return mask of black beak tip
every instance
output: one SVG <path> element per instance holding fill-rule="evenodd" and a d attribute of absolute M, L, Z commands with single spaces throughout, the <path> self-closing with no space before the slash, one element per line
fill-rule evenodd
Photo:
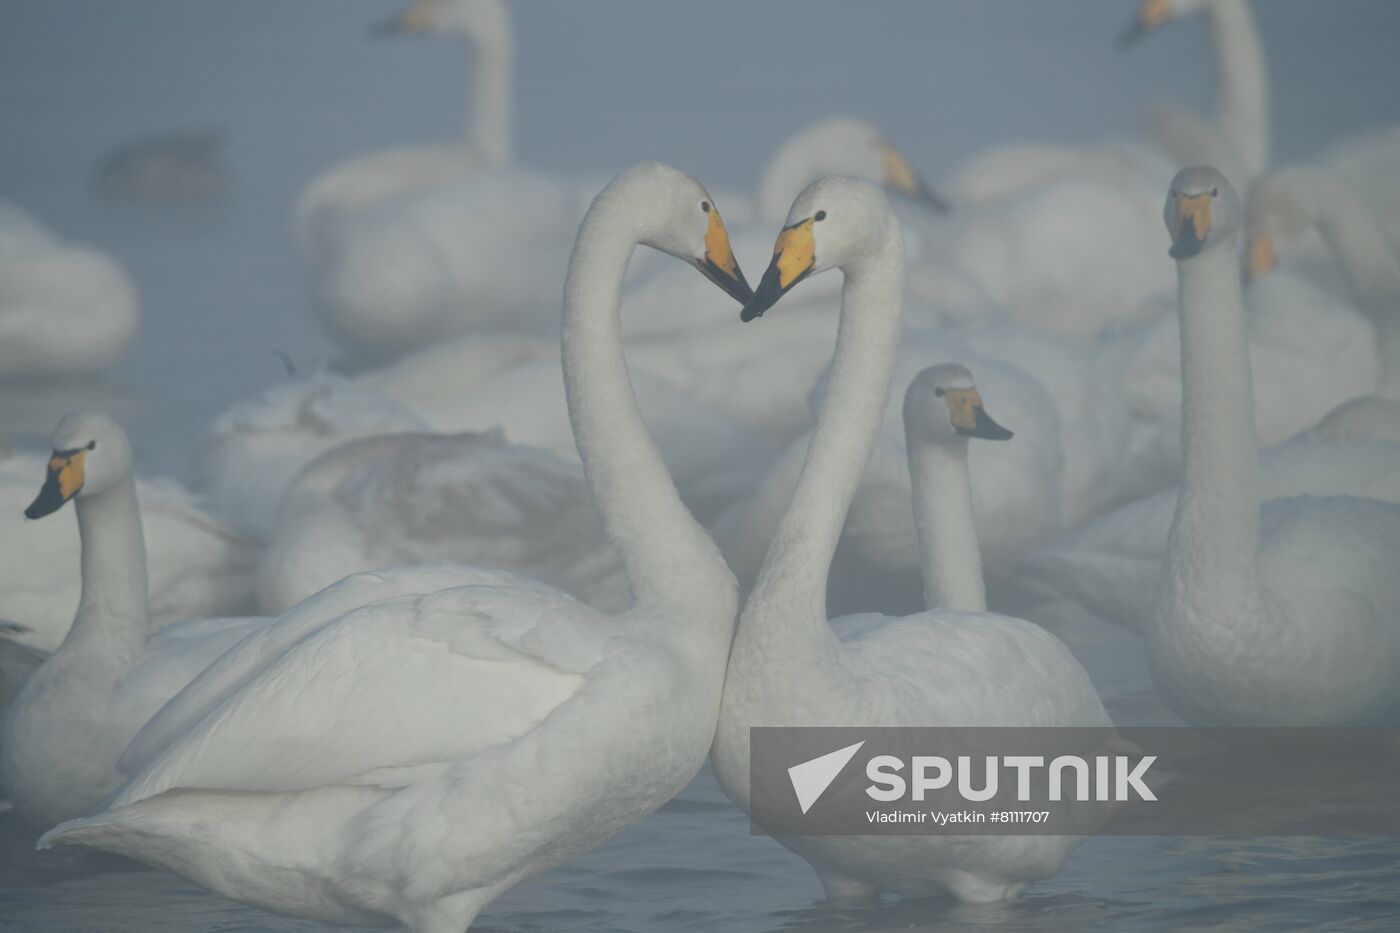
<path fill-rule="evenodd" d="M 1117 46 L 1120 51 L 1128 51 L 1145 37 L 1147 30 L 1138 22 L 1133 22 L 1122 31 L 1117 40 Z"/>

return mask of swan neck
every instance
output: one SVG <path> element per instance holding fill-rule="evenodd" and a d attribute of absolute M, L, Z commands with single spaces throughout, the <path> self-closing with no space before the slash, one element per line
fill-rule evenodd
<path fill-rule="evenodd" d="M 610 538 L 618 550 L 637 606 L 657 605 L 693 613 L 731 601 L 728 614 L 709 612 L 731 630 L 737 610 L 737 586 L 717 547 L 681 501 L 662 456 L 644 424 L 629 378 L 623 351 L 620 306 L 623 278 L 638 240 L 636 209 L 645 205 L 613 192 L 616 182 L 596 198 L 581 226 L 568 267 L 562 337 L 562 364 L 569 414 L 583 467 Z"/>
<path fill-rule="evenodd" d="M 1256 20 L 1248 0 L 1217 0 L 1207 7 L 1218 84 L 1217 121 L 1226 138 L 1232 140 L 1249 179 L 1256 177 L 1266 169 L 1270 159 L 1271 137 L 1267 64 Z"/>
<path fill-rule="evenodd" d="M 81 539 L 81 596 L 74 622 L 59 650 L 66 653 L 83 648 L 98 650 L 118 663 L 130 663 L 138 656 L 149 633 L 146 560 L 143 531 L 133 477 L 129 476 L 100 493 L 79 497 L 74 502 Z"/>
<path fill-rule="evenodd" d="M 1164 590 L 1173 617 L 1179 622 L 1226 618 L 1242 625 L 1258 602 L 1257 565 L 1259 507 L 1257 449 L 1242 295 L 1233 238 L 1189 261 L 1178 263 L 1182 365 L 1183 478 L 1164 568 Z"/>
<path fill-rule="evenodd" d="M 912 486 L 915 522 L 920 548 L 925 605 L 927 609 L 944 608 L 973 612 L 986 612 L 986 594 L 974 521 L 973 503 L 968 464 L 968 441 L 963 437 L 944 444 L 916 440 L 910 427 L 906 424 L 907 449 Z"/>
<path fill-rule="evenodd" d="M 513 75 L 514 59 L 513 36 L 508 27 L 503 34 L 486 41 L 472 42 L 473 53 L 471 107 L 468 124 L 469 141 L 489 161 L 495 164 L 508 164 L 513 156 Z"/>
<path fill-rule="evenodd" d="M 857 262 L 845 267 L 841 317 L 823 404 L 812 435 L 803 469 L 744 611 L 744 620 L 757 617 L 753 623 L 741 622 L 741 634 L 768 648 L 762 655 L 771 662 L 780 658 L 793 663 L 834 663 L 835 639 L 827 622 L 826 593 L 830 567 L 848 511 L 876 443 L 888 401 L 899 336 L 903 288 L 903 241 L 894 223 L 888 235 Z"/>

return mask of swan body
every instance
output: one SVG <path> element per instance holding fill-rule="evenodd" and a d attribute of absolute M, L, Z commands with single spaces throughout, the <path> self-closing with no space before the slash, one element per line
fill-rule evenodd
<path fill-rule="evenodd" d="M 130 277 L 113 259 L 96 249 L 60 239 L 15 206 L 0 201 L 0 382 L 57 380 L 93 375 L 111 366 L 121 357 L 136 331 L 139 318 L 137 295 Z"/>
<path fill-rule="evenodd" d="M 194 488 L 208 497 L 217 510 L 244 533 L 264 542 L 275 530 L 282 493 L 303 467 L 325 452 L 349 440 L 378 434 L 429 430 L 427 423 L 406 405 L 344 377 L 322 373 L 309 379 L 272 387 L 254 397 L 231 406 L 216 419 L 197 449 L 194 472 Z"/>
<path fill-rule="evenodd" d="M 1215 725 L 1360 725 L 1393 722 L 1400 712 L 1400 682 L 1393 661 L 1400 653 L 1400 582 L 1392 563 L 1400 541 L 1400 505 L 1352 496 L 1273 499 L 1261 508 L 1243 307 L 1236 263 L 1243 223 L 1240 201 L 1221 174 L 1207 167 L 1183 169 L 1170 188 L 1165 213 L 1179 275 L 1183 396 L 1183 481 L 1168 542 L 1147 647 L 1152 679 L 1164 701 L 1189 723 Z"/>
<path fill-rule="evenodd" d="M 284 493 L 277 527 L 259 574 L 260 607 L 275 615 L 349 574 L 379 567 L 418 564 L 441 559 L 504 570 L 556 587 L 604 611 L 622 611 L 630 599 L 617 556 L 610 545 L 579 466 L 542 450 L 510 444 L 499 430 L 480 434 L 390 434 L 347 442 L 314 460 Z"/>
<path fill-rule="evenodd" d="M 1053 597 L 1078 607 L 1099 618 L 1142 632 L 1152 624 L 1154 595 L 1179 493 L 1175 488 L 1162 490 L 1098 516 L 1079 528 L 1022 556 L 1002 578 L 1030 605 Z M 1400 503 L 1400 448 L 1391 443 L 1351 439 L 1328 441 L 1322 429 L 1307 437 L 1259 451 L 1259 492 L 1263 502 L 1302 496 L 1326 497 L 1349 496 Z"/>
<path fill-rule="evenodd" d="M 1109 721 L 1086 675 L 1061 643 L 1028 622 L 972 610 L 933 609 L 905 618 L 857 617 L 828 623 L 825 608 L 827 574 L 847 510 L 884 417 L 899 333 L 904 251 L 898 223 L 877 188 L 852 179 L 830 178 L 811 185 L 794 203 L 768 272 L 743 316 L 747 321 L 763 311 L 798 280 L 833 267 L 845 271 L 841 325 L 821 414 L 796 489 L 741 619 L 731 655 L 712 758 L 721 787 L 739 806 L 749 809 L 749 729 L 755 726 L 852 724 L 875 725 L 1109 725 Z M 987 901 L 1009 897 L 1031 880 L 1055 874 L 1076 838 L 806 837 L 778 840 L 813 864 L 831 899 L 861 898 L 880 890 L 916 895 L 947 891 L 964 900 Z M 965 452 L 954 439 L 942 465 L 956 477 L 961 456 L 962 487 L 950 480 L 945 495 L 963 500 L 955 526 L 965 538 L 957 547 L 925 535 L 934 564 L 977 547 L 970 534 Z M 947 426 L 979 426 L 981 401 L 962 385 L 941 416 Z M 940 584 L 976 607 L 976 591 L 953 589 L 945 577 Z M 951 576 L 966 576 L 974 564 L 964 562 L 948 563 Z M 921 503 L 944 517 L 943 500 L 930 496 Z M 933 465 L 910 452 L 914 468 Z"/>
<path fill-rule="evenodd" d="M 308 629 L 288 614 L 220 660 L 152 721 L 126 758 L 133 777 L 101 813 L 51 830 L 40 843 L 79 842 L 145 859 L 235 898 L 294 915 L 346 923 L 404 923 L 416 933 L 461 933 L 489 901 L 514 885 L 597 843 L 665 803 L 699 771 L 712 738 L 737 604 L 736 585 L 714 545 L 683 507 L 640 418 L 623 357 L 618 315 L 622 280 L 635 245 L 645 243 L 694 263 L 738 297 L 748 290 L 715 229 L 714 206 L 699 182 L 664 166 L 646 162 L 620 175 L 596 199 L 579 231 L 566 288 L 563 353 L 568 402 L 587 476 L 632 588 L 635 605 L 619 616 L 606 616 L 556 590 L 527 580 L 461 587 L 369 605 Z"/>
<path fill-rule="evenodd" d="M 256 571 L 261 549 L 209 512 L 205 505 L 173 480 L 138 478 L 135 485 L 141 505 L 149 575 L 148 614 L 153 627 L 188 618 L 245 614 L 254 608 Z M 32 500 L 35 480 L 44 476 L 46 457 L 23 453 L 0 455 L 0 615 L 21 624 L 22 630 L 10 634 L 13 640 L 46 654 L 57 649 L 74 617 L 80 598 L 79 558 L 81 545 L 77 524 L 63 518 L 35 523 L 23 517 L 23 508 Z"/>
<path fill-rule="evenodd" d="M 64 417 L 54 434 L 54 454 L 47 464 L 47 478 L 39 495 L 24 514 L 40 519 L 75 497 L 82 544 L 82 596 L 71 627 L 53 654 L 31 674 L 8 708 L 0 753 L 0 783 L 20 817 L 44 827 L 93 811 L 119 783 L 114 768 L 117 757 L 144 720 L 206 665 L 248 632 L 256 620 L 220 619 L 178 624 L 157 632 L 148 615 L 145 553 L 129 444 L 123 431 L 105 415 L 80 413 Z"/>

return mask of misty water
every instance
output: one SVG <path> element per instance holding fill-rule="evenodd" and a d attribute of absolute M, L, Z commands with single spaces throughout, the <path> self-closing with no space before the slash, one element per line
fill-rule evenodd
<path fill-rule="evenodd" d="M 0 7 L 0 197 L 20 204 L 62 234 L 103 247 L 124 264 L 139 288 L 144 320 L 132 352 L 101 384 L 44 388 L 0 386 L 0 445 L 40 448 L 61 413 L 100 403 L 129 426 L 141 471 L 187 478 L 196 441 L 222 408 L 298 371 L 311 372 L 336 354 L 312 314 L 290 234 L 291 205 L 305 183 L 337 158 L 378 146 L 449 136 L 464 119 L 467 57 L 455 44 L 429 40 L 371 41 L 366 26 L 398 9 L 397 0 L 249 0 L 191 3 L 180 0 L 6 0 Z M 1164 96 L 1207 107 L 1212 75 L 1203 23 L 1187 20 L 1126 55 L 1112 41 L 1133 12 L 1133 0 L 817 2 L 523 0 L 516 5 L 519 160 L 531 168 L 603 177 L 648 157 L 683 167 L 717 189 L 752 191 L 765 159 L 791 132 L 831 113 L 856 113 L 880 124 L 933 180 L 983 148 L 1015 140 L 1092 141 L 1133 135 L 1143 105 Z M 893 898 L 854 914 L 825 910 L 812 870 L 773 841 L 749 833 L 748 822 L 704 772 L 679 798 L 596 850 L 502 897 L 477 922 L 481 930 L 668 931 L 1063 929 L 1395 929 L 1400 922 L 1400 843 L 1394 840 L 1097 838 L 1080 847 L 1057 877 L 1035 884 L 1017 902 L 989 907 Z M 1304 159 L 1326 141 L 1400 119 L 1400 6 L 1389 0 L 1264 0 L 1256 4 L 1272 72 L 1277 162 Z M 174 877 L 76 849 L 34 854 L 31 833 L 0 815 L 0 929 L 47 931 L 302 931 L 328 929 L 226 902 Z M 94 196 L 94 165 L 133 135 L 175 127 L 213 127 L 224 135 L 230 187 L 209 201 L 177 207 L 117 205 Z M 1024 610 L 1065 637 L 1095 679 L 1112 716 L 1123 725 L 1173 722 L 1152 694 L 1137 637 L 1045 607 Z M 746 270 L 762 270 L 766 256 L 739 255 Z"/>

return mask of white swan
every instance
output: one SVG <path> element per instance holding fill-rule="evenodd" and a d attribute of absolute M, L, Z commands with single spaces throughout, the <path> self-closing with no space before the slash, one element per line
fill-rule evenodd
<path fill-rule="evenodd" d="M 418 933 L 462 933 L 485 905 L 508 888 L 606 838 L 671 799 L 702 766 L 713 734 L 737 604 L 736 584 L 715 547 L 681 503 L 641 419 L 624 360 L 618 316 L 622 279 L 635 246 L 642 242 L 694 264 L 738 291 L 738 266 L 713 262 L 725 245 L 704 187 L 673 169 L 647 162 L 623 173 L 598 196 L 583 223 L 569 270 L 562 346 L 570 406 L 588 478 L 634 590 L 634 608 L 618 616 L 603 615 L 558 592 L 531 582 L 452 588 L 423 598 L 383 602 L 307 632 L 288 616 L 220 661 L 155 718 L 127 756 L 137 773 L 101 814 L 55 828 L 40 843 L 84 843 L 151 861 L 228 896 L 290 914 L 352 924 L 402 922 Z"/>
<path fill-rule="evenodd" d="M 254 609 L 256 573 L 261 549 L 210 513 L 206 506 L 173 480 L 137 478 L 136 491 L 141 501 L 149 577 L 148 615 L 154 627 L 194 617 L 244 614 Z M 43 476 L 48 457 L 27 453 L 0 453 L 0 615 L 23 626 L 10 638 L 47 654 L 60 645 L 78 607 L 80 594 L 79 558 L 81 546 L 78 524 L 65 519 L 41 522 L 26 521 L 22 513 L 33 497 L 35 479 Z"/>
<path fill-rule="evenodd" d="M 82 597 L 68 633 L 52 656 L 30 676 L 8 709 L 0 752 L 0 784 L 21 817 L 40 828 L 93 811 L 120 782 L 113 768 L 126 743 L 147 718 L 206 665 L 250 630 L 257 620 L 223 619 L 173 625 L 157 633 L 148 613 L 145 551 L 129 442 L 120 427 L 105 415 L 90 413 L 65 416 L 53 434 L 54 450 L 42 490 L 24 514 L 41 519 L 74 498 L 82 541 Z"/>
<path fill-rule="evenodd" d="M 828 570 L 849 505 L 883 419 L 899 335 L 904 252 L 898 223 L 876 188 L 858 180 L 833 178 L 812 184 L 794 203 L 773 261 L 744 317 L 751 320 L 800 279 L 837 267 L 845 273 L 841 327 L 825 400 L 798 485 L 754 591 L 744 607 L 731 656 L 712 759 L 723 790 L 745 810 L 749 805 L 749 729 L 769 725 L 1110 725 L 1108 718 L 1084 671 L 1060 642 L 1030 623 L 997 615 L 937 609 L 901 619 L 855 618 L 843 641 L 826 619 L 825 594 Z M 948 890 L 965 900 L 984 901 L 1008 897 L 1029 881 L 1054 874 L 1077 840 L 1067 837 L 950 839 L 937 837 L 811 837 L 780 840 L 813 864 L 831 898 L 860 897 L 882 890 L 918 895 Z M 977 429 L 977 398 L 958 387 L 944 399 L 951 426 Z M 940 542 L 925 536 L 931 560 L 942 563 Z M 957 550 L 976 549 L 976 539 L 949 545 Z M 956 479 L 943 492 L 957 497 Z M 942 509 L 942 497 L 923 503 Z M 913 457 L 916 470 L 930 460 Z"/>
<path fill-rule="evenodd" d="M 129 275 L 111 258 L 96 249 L 59 239 L 17 207 L 0 200 L 0 382 L 57 380 L 96 374 L 119 360 L 135 333 L 139 317 L 137 296 Z"/>
<path fill-rule="evenodd" d="M 443 559 L 506 570 L 554 586 L 604 611 L 622 611 L 630 599 L 616 552 L 610 546 L 580 467 L 548 452 L 511 443 L 498 431 L 449 435 L 410 433 L 388 434 L 348 442 L 315 459 L 284 493 L 277 527 L 259 573 L 260 608 L 274 615 L 353 572 Z"/>
<path fill-rule="evenodd" d="M 295 212 L 295 230 L 302 257 L 312 262 L 325 245 L 321 238 L 346 214 L 406 192 L 446 184 L 484 166 L 507 163 L 511 158 L 514 110 L 512 69 L 514 53 L 510 18 L 502 0 L 418 0 L 376 30 L 381 35 L 431 34 L 465 41 L 472 47 L 472 99 L 470 121 L 463 139 L 447 143 L 397 147 L 354 157 L 337 165 L 315 178 L 300 195 Z"/>
<path fill-rule="evenodd" d="M 1247 184 L 1268 168 L 1272 143 L 1268 71 L 1257 24 L 1248 0 L 1142 0 L 1136 17 L 1122 36 L 1121 45 L 1129 46 L 1166 23 L 1194 14 L 1205 14 L 1213 50 L 1217 88 L 1214 118 L 1207 120 L 1172 102 L 1160 102 L 1148 111 L 1149 133 L 1176 165 L 1211 162 L 1237 185 Z"/>
<path fill-rule="evenodd" d="M 1148 645 L 1150 669 L 1159 693 L 1178 715 L 1197 725 L 1353 725 L 1393 722 L 1400 713 L 1400 678 L 1396 677 L 1395 658 L 1400 655 L 1400 575 L 1395 574 L 1394 557 L 1400 547 L 1400 505 L 1355 497 L 1296 498 L 1260 503 L 1249 372 L 1237 262 L 1243 222 L 1240 201 L 1222 175 L 1210 167 L 1184 169 L 1172 183 L 1165 210 L 1179 277 L 1182 348 L 1184 479 L 1168 544 Z"/>

